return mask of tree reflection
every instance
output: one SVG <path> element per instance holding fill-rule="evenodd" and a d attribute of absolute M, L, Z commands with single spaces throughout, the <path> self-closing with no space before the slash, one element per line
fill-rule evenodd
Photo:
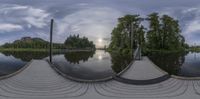
<path fill-rule="evenodd" d="M 89 58 L 92 58 L 95 53 L 95 51 L 86 51 L 82 52 L 80 51 L 78 52 L 66 52 L 64 56 L 65 56 L 65 59 L 69 62 L 71 63 L 69 64 L 79 64 L 80 61 L 84 61 L 82 62 L 88 61 Z"/>
<path fill-rule="evenodd" d="M 112 64 L 112 68 L 114 72 L 115 71 L 117 73 L 121 72 L 123 70 L 129 65 L 133 58 L 132 57 L 130 54 L 124 54 L 116 52 L 110 52 Z"/>
<path fill-rule="evenodd" d="M 21 59 L 23 61 L 28 62 L 32 60 L 33 59 L 41 59 L 45 58 L 49 56 L 49 53 L 47 52 L 40 52 L 34 51 L 36 52 L 22 51 L 2 51 L 4 52 L 0 52 L 2 53 L 6 56 L 12 56 L 16 58 Z"/>
<path fill-rule="evenodd" d="M 164 52 L 153 52 L 149 53 L 148 57 L 158 66 L 162 69 L 169 73 L 170 74 L 178 75 L 177 74 L 179 73 L 180 69 L 180 68 L 184 62 L 185 60 L 185 55 L 189 53 L 185 52 L 174 52 L 170 53 Z"/>

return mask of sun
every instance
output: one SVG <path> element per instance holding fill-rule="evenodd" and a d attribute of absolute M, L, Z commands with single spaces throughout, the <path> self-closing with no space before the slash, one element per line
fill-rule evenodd
<path fill-rule="evenodd" d="M 102 56 L 101 55 L 97 57 L 99 58 L 97 59 L 102 60 Z"/>
<path fill-rule="evenodd" d="M 102 38 L 99 38 L 98 41 L 100 43 L 102 43 L 103 39 L 102 41 Z"/>

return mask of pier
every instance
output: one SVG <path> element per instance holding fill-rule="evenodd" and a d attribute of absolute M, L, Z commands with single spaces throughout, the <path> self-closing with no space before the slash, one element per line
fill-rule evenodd
<path fill-rule="evenodd" d="M 124 73 L 116 77 L 113 77 L 113 79 L 100 82 L 91 82 L 87 83 L 79 82 L 67 79 L 57 73 L 50 65 L 47 61 L 43 60 L 33 60 L 25 67 L 21 70 L 14 74 L 0 79 L 0 99 L 145 99 L 143 98 L 152 99 L 195 99 L 200 99 L 200 80 L 196 79 L 185 79 L 172 76 L 169 75 L 165 72 L 160 69 L 155 65 L 146 57 L 142 57 L 140 61 L 136 60 Z"/>

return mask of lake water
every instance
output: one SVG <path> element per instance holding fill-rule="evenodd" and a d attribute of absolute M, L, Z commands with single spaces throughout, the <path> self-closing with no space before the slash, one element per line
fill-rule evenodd
<path fill-rule="evenodd" d="M 132 59 L 131 59 L 130 55 L 124 55 L 117 53 L 109 53 L 102 50 L 96 50 L 98 51 L 90 52 L 78 52 L 54 53 L 53 57 L 53 61 L 57 68 L 62 72 L 72 77 L 82 79 L 92 80 L 105 78 L 120 72 L 121 71 L 129 64 Z M 50 55 L 46 52 L 19 52 L 3 51 L 5 52 L 0 52 L 0 76 L 4 76 L 13 73 L 17 71 L 23 67 L 29 62 L 33 59 L 48 59 L 48 55 Z"/>
<path fill-rule="evenodd" d="M 89 80 L 96 80 L 103 79 L 109 77 L 110 77 L 115 74 L 118 73 L 124 69 L 131 61 L 132 60 L 131 55 L 124 55 L 117 53 L 109 53 L 102 50 L 97 50 L 93 52 L 88 52 L 84 51 L 80 52 L 68 52 L 64 54 L 56 55 L 53 56 L 53 63 L 57 65 L 54 65 L 62 72 L 71 77 L 80 79 Z"/>
<path fill-rule="evenodd" d="M 4 76 L 15 72 L 22 68 L 23 67 L 29 62 L 33 59 L 42 59 L 46 57 L 48 57 L 48 53 L 46 52 L 14 52 L 6 51 L 8 52 L 3 51 L 5 52 L 0 52 L 0 76 Z"/>
<path fill-rule="evenodd" d="M 90 80 L 94 80 L 106 78 L 118 73 L 124 69 L 130 63 L 132 59 L 130 55 L 125 55 L 118 53 L 109 53 L 102 50 L 96 50 L 98 51 L 90 52 L 74 52 L 58 53 L 53 55 L 53 62 L 60 71 L 68 75 L 69 76 L 76 78 Z M 166 71 L 170 74 L 189 77 L 200 77 L 200 53 L 195 52 L 173 53 L 159 53 L 153 52 L 147 56 L 157 65 L 162 69 Z M 48 57 L 48 53 L 46 52 L 0 52 L 0 76 L 2 76 L 10 74 L 20 69 L 33 59 L 47 59 Z"/>
<path fill-rule="evenodd" d="M 193 53 L 191 52 L 174 53 L 164 53 L 152 52 L 152 53 L 148 55 L 151 60 L 158 66 L 162 69 L 166 71 L 170 74 L 175 75 L 189 77 L 200 77 L 200 53 L 194 52 Z"/>

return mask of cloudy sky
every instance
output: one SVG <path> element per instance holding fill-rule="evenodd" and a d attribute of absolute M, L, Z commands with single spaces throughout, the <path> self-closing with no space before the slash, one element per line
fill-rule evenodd
<path fill-rule="evenodd" d="M 113 28 L 117 23 L 117 18 L 118 18 L 126 14 L 139 14 L 144 17 L 150 13 L 154 12 L 158 12 L 162 14 L 167 14 L 172 16 L 179 20 L 182 29 L 182 33 L 185 37 L 187 42 L 191 45 L 195 43 L 200 45 L 200 0 L 0 0 L 0 44 L 7 42 L 11 42 L 24 36 L 40 37 L 46 40 L 49 40 L 49 24 L 51 18 L 55 18 L 54 37 L 54 42 L 62 42 L 71 34 L 79 34 L 82 36 L 87 36 L 90 40 L 94 41 L 97 46 L 101 47 L 108 43 L 110 39 L 110 34 Z"/>

